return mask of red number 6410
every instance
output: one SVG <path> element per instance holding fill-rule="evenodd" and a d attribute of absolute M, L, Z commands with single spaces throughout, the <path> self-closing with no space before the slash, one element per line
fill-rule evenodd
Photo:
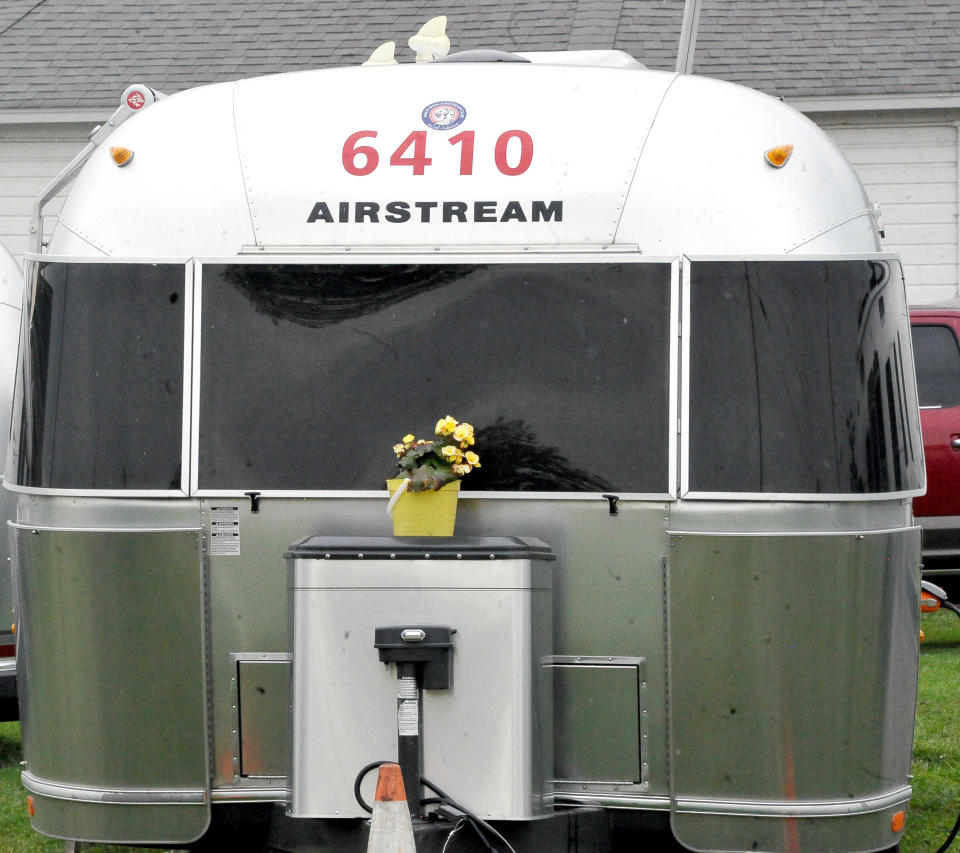
<path fill-rule="evenodd" d="M 532 163 L 534 147 L 531 135 L 523 130 L 509 130 L 500 134 L 494 148 L 494 161 L 497 168 L 503 175 L 516 176 L 525 173 Z M 342 162 L 345 169 L 350 175 L 363 176 L 371 174 L 379 165 L 379 152 L 370 145 L 357 144 L 364 138 L 377 138 L 378 131 L 362 130 L 349 135 L 342 148 Z M 427 166 L 432 165 L 433 159 L 426 156 L 427 131 L 413 131 L 400 144 L 389 157 L 390 166 L 411 166 L 414 175 L 423 175 Z M 460 175 L 473 175 L 475 132 L 471 130 L 462 132 L 448 139 L 450 145 L 460 145 Z M 517 140 L 519 147 L 519 155 L 513 166 L 508 160 L 508 148 L 512 140 Z"/>

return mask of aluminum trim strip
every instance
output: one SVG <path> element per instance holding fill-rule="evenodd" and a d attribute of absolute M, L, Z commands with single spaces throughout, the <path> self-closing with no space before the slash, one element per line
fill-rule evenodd
<path fill-rule="evenodd" d="M 234 788 L 216 788 L 211 790 L 211 798 L 212 802 L 236 801 L 256 801 L 289 802 L 291 797 L 290 788 L 282 787 L 273 788 L 236 787 Z"/>
<path fill-rule="evenodd" d="M 740 260 L 751 262 L 778 261 L 798 262 L 809 261 L 846 261 L 869 260 L 889 260 L 902 261 L 900 255 L 894 252 L 858 252 L 854 253 L 816 253 L 801 255 L 786 256 L 781 254 L 695 254 L 683 255 L 688 260 L 694 262 Z"/>
<path fill-rule="evenodd" d="M 584 793 L 575 795 L 564 792 L 556 792 L 553 799 L 557 805 L 577 806 L 582 805 L 589 805 L 610 808 L 643 809 L 666 811 L 670 810 L 670 798 L 663 796 L 613 796 L 603 793 Z"/>
<path fill-rule="evenodd" d="M 764 502 L 871 502 L 922 496 L 925 491 L 925 487 L 910 490 L 890 492 L 848 493 L 799 493 L 777 492 L 711 492 L 687 491 L 682 494 L 684 500 L 749 501 Z"/>
<path fill-rule="evenodd" d="M 908 526 L 871 530 L 795 531 L 722 531 L 678 530 L 671 529 L 666 531 L 668 536 L 754 537 L 784 538 L 791 537 L 849 537 L 854 536 L 861 537 L 892 534 L 922 529 L 918 524 Z"/>
<path fill-rule="evenodd" d="M 9 527 L 21 530 L 27 530 L 41 532 L 71 532 L 94 533 L 183 533 L 187 532 L 202 533 L 202 527 L 197 526 L 175 527 L 58 527 L 26 523 L 9 520 L 7 523 Z"/>
<path fill-rule="evenodd" d="M 41 779 L 24 770 L 21 775 L 21 781 L 24 787 L 32 793 L 53 799 L 104 804 L 131 805 L 206 805 L 208 801 L 208 794 L 206 790 L 186 789 L 142 789 L 98 788 L 70 785 Z"/>
<path fill-rule="evenodd" d="M 378 264 L 396 262 L 440 265 L 449 264 L 454 257 L 456 263 L 480 262 L 485 263 L 542 263 L 544 256 L 556 256 L 557 263 L 615 263 L 619 262 L 640 263 L 673 263 L 677 255 L 642 255 L 634 244 L 614 244 L 607 248 L 598 243 L 596 246 L 532 246 L 506 250 L 501 246 L 444 246 L 441 252 L 427 247 L 407 247 L 397 246 L 375 247 L 365 246 L 362 251 L 350 251 L 351 247 L 311 247 L 309 253 L 296 253 L 297 247 L 271 247 L 285 249 L 282 255 L 257 249 L 256 254 L 221 257 L 212 256 L 199 258 L 199 264 L 317 264 L 317 256 L 335 256 L 337 264 L 358 265 L 373 262 Z"/>
<path fill-rule="evenodd" d="M 114 256 L 93 257 L 85 255 L 59 255 L 27 252 L 23 254 L 25 260 L 47 263 L 82 263 L 139 265 L 150 264 L 175 265 L 185 265 L 192 260 L 187 256 L 164 257 L 151 255 L 139 257 L 126 258 Z"/>
<path fill-rule="evenodd" d="M 82 497 L 165 498 L 175 498 L 184 499 L 189 497 L 185 490 L 113 489 L 79 489 L 51 488 L 19 485 L 5 480 L 4 487 L 10 491 L 19 493 L 49 496 Z"/>
<path fill-rule="evenodd" d="M 912 786 L 906 785 L 880 795 L 857 799 L 831 801 L 783 802 L 689 798 L 677 797 L 675 801 L 676 813 L 688 813 L 750 817 L 805 818 L 839 817 L 857 814 L 874 813 L 905 804 L 912 797 Z"/>
<path fill-rule="evenodd" d="M 603 506 L 607 507 L 607 501 L 602 496 L 602 492 L 528 492 L 506 491 L 474 491 L 464 490 L 459 493 L 460 499 L 471 499 L 486 500 L 495 499 L 518 500 L 603 500 Z M 261 490 L 258 496 L 262 499 L 273 498 L 344 498 L 385 500 L 387 494 L 386 490 L 328 490 Z M 644 493 L 625 492 L 616 494 L 620 501 L 635 501 L 666 504 L 673 501 L 674 497 L 667 493 Z M 190 496 L 194 498 L 239 499 L 250 500 L 245 491 L 234 490 L 208 490 L 198 489 Z"/>

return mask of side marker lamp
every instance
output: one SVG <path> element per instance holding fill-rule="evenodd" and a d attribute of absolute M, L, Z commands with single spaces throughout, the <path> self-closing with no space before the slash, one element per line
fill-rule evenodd
<path fill-rule="evenodd" d="M 765 159 L 767 163 L 775 168 L 782 168 L 789 160 L 795 147 L 791 144 L 783 144 L 767 150 L 764 154 Z"/>
<path fill-rule="evenodd" d="M 111 157 L 117 166 L 122 167 L 128 164 L 132 161 L 134 154 L 132 150 L 122 147 L 110 147 L 110 153 Z"/>
<path fill-rule="evenodd" d="M 904 811 L 900 811 L 893 815 L 891 823 L 891 828 L 892 832 L 897 833 L 903 830 L 906 818 L 906 814 Z"/>
<path fill-rule="evenodd" d="M 922 613 L 934 612 L 940 609 L 941 605 L 947 601 L 947 606 L 953 609 L 953 605 L 950 604 L 945 590 L 931 582 L 923 580 L 921 586 L 920 600 Z"/>

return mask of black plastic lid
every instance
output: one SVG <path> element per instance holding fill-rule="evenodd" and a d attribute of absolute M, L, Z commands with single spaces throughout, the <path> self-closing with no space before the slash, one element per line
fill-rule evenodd
<path fill-rule="evenodd" d="M 487 559 L 530 559 L 553 560 L 557 557 L 548 545 L 539 539 L 526 537 L 387 537 L 312 536 L 292 545 L 284 556 L 289 559 L 464 559 L 472 560 Z"/>

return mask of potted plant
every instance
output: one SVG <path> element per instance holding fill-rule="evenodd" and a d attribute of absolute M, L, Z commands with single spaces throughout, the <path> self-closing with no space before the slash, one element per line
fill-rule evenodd
<path fill-rule="evenodd" d="M 391 499 L 387 509 L 393 517 L 394 536 L 422 536 L 453 535 L 456 507 L 461 478 L 480 465 L 479 456 L 470 448 L 475 444 L 474 429 L 469 423 L 462 423 L 448 415 L 437 422 L 434 439 L 416 439 L 413 434 L 407 434 L 393 448 L 401 473 L 400 477 L 386 480 Z"/>

